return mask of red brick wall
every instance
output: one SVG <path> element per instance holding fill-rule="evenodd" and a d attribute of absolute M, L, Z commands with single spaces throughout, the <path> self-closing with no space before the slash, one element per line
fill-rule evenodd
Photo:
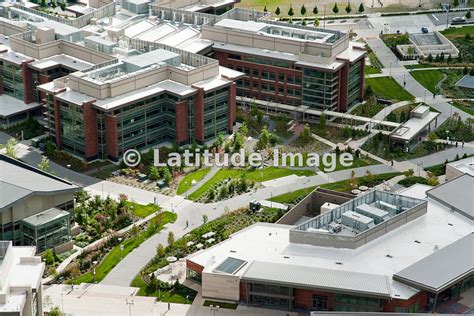
<path fill-rule="evenodd" d="M 313 295 L 327 296 L 328 302 L 328 310 L 334 310 L 334 294 L 332 293 L 313 290 L 299 289 L 295 289 L 294 292 L 294 299 L 295 297 L 294 306 L 296 308 L 309 309 L 313 309 Z"/>
<path fill-rule="evenodd" d="M 349 73 L 349 69 L 350 65 L 347 61 L 344 66 L 340 69 L 339 74 L 339 93 L 337 109 L 339 112 L 343 112 L 347 111 L 348 105 L 348 87 Z"/>
<path fill-rule="evenodd" d="M 228 114 L 228 132 L 232 134 L 233 126 L 236 121 L 236 82 L 232 83 L 229 89 L 229 95 Z"/>
<path fill-rule="evenodd" d="M 92 102 L 87 102 L 82 105 L 83 109 L 84 125 L 84 132 L 85 154 L 85 158 L 89 159 L 93 158 L 98 155 L 98 139 L 97 120 L 97 116 L 96 109 L 92 108 Z"/>
<path fill-rule="evenodd" d="M 179 144 L 186 142 L 188 139 L 188 105 L 186 101 L 181 101 L 183 102 L 176 102 L 176 114 L 175 118 L 176 122 L 176 143 Z"/>
<path fill-rule="evenodd" d="M 40 84 L 44 84 L 45 83 L 50 82 L 50 80 L 49 76 L 43 74 L 39 74 L 38 76 L 38 80 Z M 38 92 L 40 96 L 40 100 L 46 98 L 46 94 L 44 92 L 38 91 Z"/>
<path fill-rule="evenodd" d="M 115 116 L 107 115 L 105 115 L 104 123 L 105 125 L 105 133 L 106 151 L 108 156 L 113 158 L 118 159 L 118 138 L 117 119 Z"/>
<path fill-rule="evenodd" d="M 57 148 L 61 148 L 62 146 L 62 139 L 61 120 L 59 106 L 58 101 L 56 97 L 54 97 L 53 103 L 54 107 L 55 127 L 56 140 L 56 144 Z"/>
<path fill-rule="evenodd" d="M 195 109 L 194 113 L 195 125 L 195 139 L 199 142 L 204 142 L 204 90 L 200 87 L 195 101 Z"/>
<path fill-rule="evenodd" d="M 187 259 L 186 262 L 186 266 L 187 268 L 192 270 L 198 273 L 202 274 L 204 267 L 198 264 L 194 263 L 194 262 Z"/>
<path fill-rule="evenodd" d="M 30 103 L 34 101 L 33 91 L 34 87 L 33 84 L 32 71 L 28 66 L 28 62 L 23 62 L 21 66 L 22 70 L 23 83 L 24 95 L 24 103 L 26 104 Z"/>
<path fill-rule="evenodd" d="M 397 299 L 387 300 L 383 302 L 383 312 L 394 312 L 396 307 L 408 307 L 416 303 L 420 304 L 419 305 L 419 309 L 420 311 L 424 309 L 427 305 L 428 303 L 428 293 L 424 291 L 421 291 L 407 300 L 403 300 Z"/>
<path fill-rule="evenodd" d="M 364 97 L 365 89 L 365 58 L 366 57 L 362 58 L 360 66 L 361 77 L 360 88 L 360 97 L 361 101 Z"/>
<path fill-rule="evenodd" d="M 287 104 L 296 101 L 301 105 L 301 97 L 292 97 L 287 95 L 287 87 L 290 86 L 295 89 L 301 89 L 301 84 L 292 84 L 288 83 L 285 75 L 285 81 L 281 82 L 278 75 L 283 74 L 301 78 L 303 73 L 300 70 L 257 64 L 240 60 L 228 59 L 229 53 L 220 51 L 214 51 L 214 58 L 218 60 L 220 65 L 226 67 L 231 66 L 234 70 L 237 66 L 249 68 L 250 73 L 248 73 L 250 85 L 248 89 L 245 89 L 237 87 L 238 90 L 248 97 L 253 97 L 257 99 L 264 99 L 265 96 L 270 98 L 272 101 Z M 265 83 L 273 87 L 273 91 L 267 92 L 260 91 L 258 87 L 254 88 L 253 85 L 254 81 L 260 84 Z M 264 70 L 275 74 L 275 80 L 261 79 L 261 73 Z M 284 90 L 283 95 L 277 93 L 279 84 L 283 84 Z M 260 72 L 258 77 L 253 77 L 252 69 L 256 69 Z"/>
<path fill-rule="evenodd" d="M 248 284 L 246 282 L 242 282 L 241 280 L 240 285 L 240 301 L 247 302 L 248 290 Z"/>

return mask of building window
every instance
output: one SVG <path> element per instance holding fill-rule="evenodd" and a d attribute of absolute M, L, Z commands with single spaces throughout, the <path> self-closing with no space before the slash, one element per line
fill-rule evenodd
<path fill-rule="evenodd" d="M 327 296 L 315 295 L 314 295 L 312 299 L 313 310 L 314 309 L 318 311 L 327 311 L 328 309 L 328 300 Z"/>

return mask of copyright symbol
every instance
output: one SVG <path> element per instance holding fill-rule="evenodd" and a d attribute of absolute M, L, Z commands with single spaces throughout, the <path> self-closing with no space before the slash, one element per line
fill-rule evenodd
<path fill-rule="evenodd" d="M 137 150 L 133 149 L 128 149 L 130 150 L 125 151 L 123 155 L 123 163 L 129 167 L 135 167 L 139 164 L 141 160 L 141 156 L 139 152 Z"/>

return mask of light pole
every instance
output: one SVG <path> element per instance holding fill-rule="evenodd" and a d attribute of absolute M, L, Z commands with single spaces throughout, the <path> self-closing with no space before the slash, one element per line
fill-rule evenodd
<path fill-rule="evenodd" d="M 134 306 L 134 302 L 133 300 L 129 301 L 128 300 L 127 298 L 126 300 L 126 304 L 128 305 L 129 309 L 129 316 L 131 316 L 131 308 L 133 304 Z"/>
<path fill-rule="evenodd" d="M 424 95 L 424 102 L 426 105 L 426 97 L 427 91 L 425 88 Z"/>
<path fill-rule="evenodd" d="M 67 164 L 68 172 L 68 180 L 71 181 L 70 173 L 71 165 L 72 164 Z"/>
<path fill-rule="evenodd" d="M 217 314 L 215 313 L 219 311 L 219 306 L 210 305 L 209 308 L 210 306 L 210 311 L 214 312 L 213 313 L 213 316 L 214 316 Z"/>

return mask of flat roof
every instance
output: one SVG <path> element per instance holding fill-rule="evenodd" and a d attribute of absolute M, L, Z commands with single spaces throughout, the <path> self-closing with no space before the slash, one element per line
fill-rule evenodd
<path fill-rule="evenodd" d="M 448 245 L 438 250 L 434 249 L 432 254 L 400 271 L 394 275 L 394 279 L 420 289 L 427 290 L 431 292 L 438 293 L 453 285 L 469 275 L 474 273 L 474 232 L 472 232 L 455 242 Z"/>
<path fill-rule="evenodd" d="M 470 174 L 470 175 L 474 176 L 474 157 L 470 157 L 456 161 L 448 163 L 448 166 L 450 166 L 464 173 Z"/>
<path fill-rule="evenodd" d="M 23 62 L 29 62 L 34 61 L 34 58 L 25 55 L 17 52 L 11 51 L 10 51 L 0 54 L 0 59 L 16 65 L 20 67 Z"/>
<path fill-rule="evenodd" d="M 261 261 L 253 261 L 242 275 L 242 279 L 246 281 L 261 282 L 267 282 L 304 287 L 314 287 L 321 289 L 354 293 L 362 293 L 369 295 L 379 296 L 390 298 L 391 291 L 388 276 L 348 271 L 302 266 L 291 264 L 276 263 Z"/>
<path fill-rule="evenodd" d="M 472 221 L 435 201 L 429 200 L 427 204 L 427 213 L 356 249 L 351 249 L 324 247 L 293 243 L 289 243 L 289 233 L 293 226 L 267 223 L 257 223 L 232 235 L 226 240 L 212 247 L 190 255 L 187 259 L 204 267 L 207 271 L 211 271 L 218 264 L 230 256 L 251 263 L 255 261 L 302 267 L 306 269 L 314 268 L 332 270 L 331 274 L 343 271 L 376 275 L 386 277 L 392 298 L 407 299 L 420 291 L 392 279 L 393 275 L 433 253 L 433 246 L 437 245 L 442 248 L 472 233 Z M 424 200 L 428 186 L 413 186 L 400 194 Z M 242 270 L 235 275 L 242 275 Z M 309 278 L 309 272 L 305 276 Z M 319 284 L 315 282 L 314 287 Z"/>
<path fill-rule="evenodd" d="M 456 84 L 456 86 L 458 86 L 462 88 L 474 89 L 474 76 L 469 75 L 465 75 L 464 77 L 459 80 Z"/>
<path fill-rule="evenodd" d="M 37 214 L 32 215 L 22 220 L 23 221 L 33 226 L 40 226 L 55 220 L 67 217 L 71 214 L 70 213 L 66 211 L 56 208 L 51 208 L 49 209 L 44 211 Z"/>
<path fill-rule="evenodd" d="M 472 221 L 474 220 L 474 176 L 470 174 L 464 174 L 462 175 L 435 187 L 427 192 L 427 196 L 434 199 L 450 208 L 452 210 L 464 215 Z"/>
<path fill-rule="evenodd" d="M 8 95 L 2 94 L 0 97 L 0 118 L 5 118 L 20 114 L 26 112 L 34 110 L 40 107 L 40 104 L 36 102 L 31 102 L 33 103 L 26 104 L 21 100 L 15 98 Z"/>
<path fill-rule="evenodd" d="M 38 70 L 44 70 L 61 65 L 70 69 L 77 71 L 82 71 L 90 68 L 93 64 L 83 60 L 64 54 L 60 54 L 32 62 L 30 66 Z"/>
<path fill-rule="evenodd" d="M 390 134 L 390 137 L 399 140 L 405 141 L 409 141 L 417 135 L 424 129 L 441 114 L 439 113 L 430 111 L 427 115 L 422 118 L 412 117 L 396 129 Z M 421 109 L 416 110 L 417 108 L 428 107 L 423 105 L 419 105 L 419 106 L 413 110 L 420 111 Z"/>
<path fill-rule="evenodd" d="M 76 191 L 78 187 L 68 182 L 15 159 L 10 158 L 0 153 L 0 211 L 2 211 L 18 201 L 28 196 L 38 194 L 44 195 L 51 194 L 56 194 Z"/>

